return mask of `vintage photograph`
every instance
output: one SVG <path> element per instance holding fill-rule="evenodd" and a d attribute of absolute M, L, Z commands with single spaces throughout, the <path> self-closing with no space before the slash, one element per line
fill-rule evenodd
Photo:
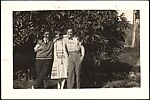
<path fill-rule="evenodd" d="M 2 1 L 1 8 L 1 46 L 1 96 L 2 99 L 147 99 L 149 96 L 149 8 L 149 4 L 145 1 L 103 1 L 35 1 Z"/>
<path fill-rule="evenodd" d="M 13 89 L 80 89 L 103 88 L 141 88 L 140 53 L 140 10 L 120 10 L 41 10 L 19 11 L 13 11 L 12 15 L 13 19 L 13 85 Z"/>

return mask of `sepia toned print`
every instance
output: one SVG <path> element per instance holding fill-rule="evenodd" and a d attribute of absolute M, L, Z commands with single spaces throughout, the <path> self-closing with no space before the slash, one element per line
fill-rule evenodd
<path fill-rule="evenodd" d="M 140 87 L 140 10 L 126 10 L 126 12 L 130 12 L 132 16 L 129 17 L 134 19 L 130 22 L 127 15 L 121 10 L 43 10 L 39 11 L 13 11 L 13 89 L 25 89 L 30 88 L 34 89 L 37 82 L 36 62 L 37 57 L 36 56 L 37 52 L 34 51 L 34 47 L 36 46 L 40 38 L 44 44 L 43 35 L 46 29 L 50 34 L 50 40 L 55 44 L 53 54 L 54 54 L 53 65 L 56 65 L 56 52 L 55 48 L 62 46 L 56 44 L 63 44 L 62 50 L 60 47 L 59 54 L 60 58 L 64 58 L 61 55 L 65 52 L 69 59 L 64 61 L 63 66 L 69 70 L 63 69 L 66 72 L 64 73 L 65 77 L 61 77 L 66 80 L 63 84 L 63 89 L 67 89 L 68 84 L 73 84 L 73 89 L 78 88 L 82 89 L 87 88 L 131 88 Z M 59 59 L 58 66 L 54 70 L 53 66 L 49 65 L 50 70 L 47 70 L 42 78 L 44 84 L 42 88 L 51 89 L 55 89 L 59 88 L 58 83 L 62 81 L 60 74 L 58 78 L 55 79 L 51 77 L 51 73 L 55 74 L 59 74 L 61 71 L 61 65 L 62 59 Z M 79 67 L 70 65 L 73 59 L 80 59 L 81 61 Z M 72 29 L 74 37 L 72 40 L 68 38 L 67 29 Z M 62 34 L 63 42 L 57 41 L 58 30 Z M 70 83 L 68 80 L 68 74 L 80 73 L 74 76 L 70 76 L 72 81 Z M 81 58 L 79 53 L 79 58 L 77 58 L 76 52 L 81 52 Z M 76 69 L 68 73 L 71 67 Z M 70 53 L 70 47 L 75 53 Z M 67 43 L 71 43 L 69 47 L 67 47 Z M 76 88 L 77 82 L 73 80 L 78 80 L 78 84 Z M 42 55 L 42 60 L 46 58 Z M 54 73 L 55 70 L 58 73 Z M 73 41 L 72 43 L 68 41 Z"/>

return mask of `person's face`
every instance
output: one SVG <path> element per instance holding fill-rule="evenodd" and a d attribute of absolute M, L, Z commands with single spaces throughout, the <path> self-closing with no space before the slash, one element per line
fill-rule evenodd
<path fill-rule="evenodd" d="M 60 37 L 60 32 L 58 30 L 56 33 L 56 37 Z"/>
<path fill-rule="evenodd" d="M 50 35 L 50 33 L 49 32 L 45 32 L 43 36 L 45 37 L 43 38 L 49 39 Z"/>
<path fill-rule="evenodd" d="M 71 37 L 73 34 L 73 30 L 72 29 L 68 29 L 67 32 L 68 37 Z"/>

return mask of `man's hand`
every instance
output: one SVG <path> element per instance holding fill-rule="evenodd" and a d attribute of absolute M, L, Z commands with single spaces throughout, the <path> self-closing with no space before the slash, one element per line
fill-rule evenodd
<path fill-rule="evenodd" d="M 82 62 L 84 58 L 84 56 L 82 54 L 80 57 L 80 61 Z"/>
<path fill-rule="evenodd" d="M 40 44 L 37 44 L 34 48 L 34 52 L 36 52 L 43 49 L 42 48 L 40 45 Z"/>
<path fill-rule="evenodd" d="M 81 51 L 81 58 L 80 56 L 81 63 L 83 61 L 85 53 L 85 49 L 83 45 L 80 45 Z"/>

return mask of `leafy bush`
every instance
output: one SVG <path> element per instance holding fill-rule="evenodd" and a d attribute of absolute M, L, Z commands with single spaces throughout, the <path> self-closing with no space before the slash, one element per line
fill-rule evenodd
<path fill-rule="evenodd" d="M 61 10 L 52 10 L 50 11 L 14 11 L 13 14 L 13 38 L 14 56 L 18 54 L 20 55 L 18 58 L 20 59 L 24 59 L 23 63 L 24 62 L 29 61 L 28 66 L 34 67 L 33 62 L 34 64 L 35 55 L 33 51 L 33 47 L 35 46 L 37 38 L 41 37 L 43 31 L 48 29 L 51 33 L 52 38 L 55 37 L 55 30 L 59 30 L 65 34 L 66 29 L 69 28 L 73 28 L 76 35 L 79 36 L 80 40 L 83 41 L 83 45 L 85 46 L 86 51 L 85 60 L 83 65 L 86 66 L 86 65 L 91 66 L 99 66 L 101 62 L 105 61 L 109 61 L 111 62 L 115 61 L 117 55 L 124 49 L 125 37 L 126 37 L 124 31 L 128 26 L 129 24 L 126 19 L 123 15 L 118 15 L 118 12 L 115 10 Z M 19 65 L 23 65 L 24 67 L 24 63 L 19 64 L 18 60 L 14 60 L 14 66 Z M 25 54 L 25 56 L 21 56 L 23 54 Z M 90 60 L 90 65 L 89 63 Z"/>
<path fill-rule="evenodd" d="M 116 81 L 108 82 L 105 86 L 104 84 L 103 88 L 127 88 L 140 87 L 140 84 L 139 83 L 135 81 L 125 80 L 120 80 Z"/>

